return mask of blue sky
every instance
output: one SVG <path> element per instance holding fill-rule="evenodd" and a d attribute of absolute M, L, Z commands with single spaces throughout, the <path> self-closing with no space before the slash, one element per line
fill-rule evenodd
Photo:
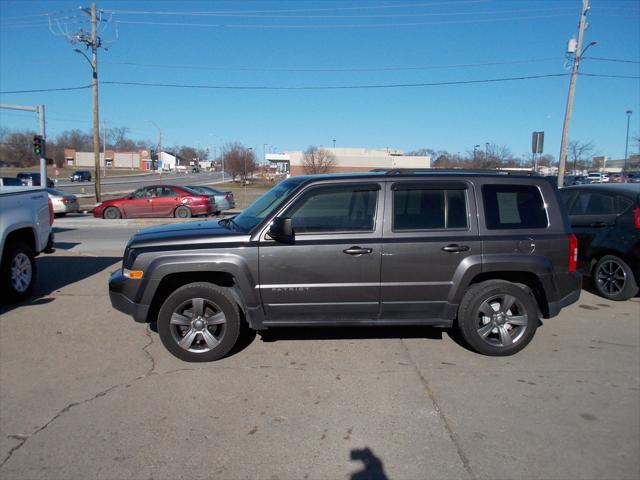
<path fill-rule="evenodd" d="M 576 34 L 581 0 L 467 0 L 459 1 L 425 0 L 171 1 L 104 1 L 97 7 L 106 11 L 103 38 L 109 49 L 99 53 L 101 82 L 132 82 L 216 86 L 298 87 L 387 85 L 477 80 L 567 73 L 564 56 L 567 39 Z M 545 152 L 558 156 L 569 76 L 506 82 L 420 87 L 312 90 L 253 90 L 174 88 L 105 84 L 100 85 L 100 117 L 110 126 L 129 126 L 133 138 L 156 140 L 157 132 L 150 119 L 162 128 L 164 145 L 184 144 L 215 147 L 229 141 L 239 141 L 261 153 L 264 145 L 277 150 L 305 149 L 308 145 L 342 146 L 389 147 L 410 150 L 425 147 L 463 153 L 487 142 L 509 146 L 517 155 L 530 155 L 531 131 L 545 131 Z M 22 1 L 0 0 L 0 92 L 89 85 L 90 68 L 64 37 L 51 33 L 46 14 L 52 13 L 54 30 L 88 28 L 77 1 Z M 570 138 L 595 142 L 598 153 L 621 159 L 624 154 L 627 110 L 632 109 L 631 136 L 640 132 L 640 79 L 579 77 Z M 640 3 L 636 0 L 592 0 L 585 42 L 598 41 L 586 55 L 606 59 L 630 60 L 636 63 L 584 59 L 580 71 L 597 74 L 640 76 Z M 72 91 L 0 95 L 2 104 L 46 105 L 48 136 L 73 128 L 91 129 L 91 89 Z M 9 128 L 37 128 L 34 114 L 0 109 L 0 125 Z"/>

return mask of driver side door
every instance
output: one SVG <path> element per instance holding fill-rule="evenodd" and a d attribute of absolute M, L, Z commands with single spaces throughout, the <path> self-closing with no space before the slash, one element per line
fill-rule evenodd
<path fill-rule="evenodd" d="M 144 187 L 135 191 L 130 198 L 123 202 L 123 209 L 126 217 L 147 217 L 153 215 L 153 200 L 155 196 L 155 187 Z"/>
<path fill-rule="evenodd" d="M 291 218 L 295 237 L 293 244 L 278 243 L 263 232 L 259 247 L 260 291 L 266 315 L 265 325 L 290 324 L 320 324 L 373 323 L 378 319 L 380 300 L 380 281 L 383 193 L 378 183 L 366 184 L 346 184 L 315 186 L 304 191 L 280 216 Z"/>

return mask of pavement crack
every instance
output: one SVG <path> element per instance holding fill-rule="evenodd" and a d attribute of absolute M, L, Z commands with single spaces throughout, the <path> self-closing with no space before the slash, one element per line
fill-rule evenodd
<path fill-rule="evenodd" d="M 443 423 L 445 429 L 450 439 L 454 445 L 457 453 L 464 467 L 473 480 L 477 478 L 470 465 L 469 459 L 463 450 L 459 440 L 452 428 L 447 418 L 441 408 L 427 380 L 422 373 L 415 362 L 406 344 L 403 339 L 399 339 L 412 366 L 419 377 L 422 384 L 436 412 Z"/>
<path fill-rule="evenodd" d="M 20 440 L 20 443 L 11 449 L 0 464 L 0 469 L 9 461 L 13 454 L 25 445 L 29 439 L 35 436 L 49 427 L 54 422 L 62 416 L 74 408 L 91 402 L 106 395 L 117 388 L 122 386 L 125 384 L 119 384 L 110 387 L 85 400 L 70 403 L 62 409 L 44 425 L 31 434 L 29 435 L 9 435 L 9 437 Z"/>
<path fill-rule="evenodd" d="M 151 353 L 147 350 L 153 343 L 153 338 L 151 334 L 150 324 L 147 324 L 145 330 L 145 335 L 148 337 L 149 341 L 147 344 L 142 347 L 142 350 L 145 354 L 151 364 L 150 368 L 142 378 L 146 377 L 155 373 L 156 364 L 155 359 Z"/>

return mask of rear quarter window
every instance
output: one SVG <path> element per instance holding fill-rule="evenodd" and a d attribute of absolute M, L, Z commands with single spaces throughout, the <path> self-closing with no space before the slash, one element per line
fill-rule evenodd
<path fill-rule="evenodd" d="M 482 191 L 484 206 L 486 228 L 491 230 L 508 229 L 535 229 L 548 227 L 548 218 L 546 208 L 539 188 L 531 185 L 483 185 Z"/>

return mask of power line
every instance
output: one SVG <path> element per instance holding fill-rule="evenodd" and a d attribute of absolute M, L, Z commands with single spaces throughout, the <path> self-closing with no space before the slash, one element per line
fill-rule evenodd
<path fill-rule="evenodd" d="M 573 7 L 548 7 L 548 8 L 484 11 L 480 10 L 452 12 L 404 13 L 397 13 L 395 12 L 382 14 L 350 15 L 284 15 L 262 14 L 252 14 L 242 13 L 224 14 L 210 13 L 212 14 L 196 13 L 192 14 L 188 13 L 177 13 L 176 16 L 206 16 L 225 17 L 254 18 L 267 19 L 271 18 L 284 19 L 349 19 L 372 18 L 409 17 L 455 16 L 470 15 L 491 15 L 502 14 L 525 13 L 536 13 L 562 11 L 573 12 Z"/>
<path fill-rule="evenodd" d="M 463 20 L 458 20 L 427 22 L 380 23 L 370 24 L 278 24 L 219 24 L 180 22 L 163 22 L 141 21 L 115 20 L 113 23 L 125 25 L 144 25 L 167 26 L 200 27 L 226 28 L 239 29 L 326 29 L 369 28 L 408 27 L 435 25 L 460 24 L 490 23 L 495 22 L 554 18 L 572 16 L 571 12 L 559 14 L 528 16 L 498 18 Z"/>
<path fill-rule="evenodd" d="M 9 94 L 33 93 L 48 92 L 63 91 L 67 91 L 87 89 L 92 87 L 92 85 L 84 85 L 86 86 L 72 87 L 53 88 L 45 89 L 24 90 L 10 91 L 0 91 L 0 95 Z"/>
<path fill-rule="evenodd" d="M 640 79 L 640 76 L 626 75 L 621 75 L 599 74 L 595 74 L 583 72 L 579 72 L 579 76 L 595 77 L 608 78 L 629 79 Z"/>
<path fill-rule="evenodd" d="M 200 65 L 158 64 L 151 64 L 131 62 L 103 61 L 103 64 L 134 66 L 150 68 L 164 68 L 187 69 L 235 71 L 294 72 L 363 72 L 396 71 L 439 69 L 478 67 L 534 63 L 548 61 L 561 61 L 563 57 L 545 57 L 530 59 L 487 62 L 481 63 L 455 64 L 429 65 L 405 66 L 355 67 L 328 67 L 324 68 L 320 67 L 244 67 Z"/>
<path fill-rule="evenodd" d="M 355 7 L 334 7 L 316 8 L 294 9 L 258 10 L 219 11 L 199 12 L 195 12 L 185 11 L 181 12 L 175 11 L 149 11 L 127 10 L 103 10 L 109 13 L 151 15 L 206 16 L 237 15 L 263 13 L 286 13 L 309 12 L 335 11 L 372 10 L 424 7 L 440 6 L 445 5 L 450 6 L 456 4 L 470 4 L 487 3 L 488 0 L 451 0 L 453 1 L 396 4 L 376 5 L 366 5 Z"/>
<path fill-rule="evenodd" d="M 204 89 L 252 90 L 293 90 L 297 91 L 306 90 L 346 90 L 369 89 L 399 88 L 456 85 L 503 82 L 558 77 L 566 77 L 569 73 L 559 73 L 557 74 L 548 74 L 475 80 L 448 81 L 419 83 L 389 84 L 351 85 L 311 86 L 249 86 L 227 85 L 200 85 L 178 84 L 143 82 L 113 81 L 104 81 L 103 84 L 118 85 L 181 88 Z"/>
<path fill-rule="evenodd" d="M 610 62 L 625 63 L 636 64 L 640 64 L 640 61 L 635 60 L 621 59 L 617 59 L 598 57 L 583 57 L 584 60 L 592 60 Z"/>

